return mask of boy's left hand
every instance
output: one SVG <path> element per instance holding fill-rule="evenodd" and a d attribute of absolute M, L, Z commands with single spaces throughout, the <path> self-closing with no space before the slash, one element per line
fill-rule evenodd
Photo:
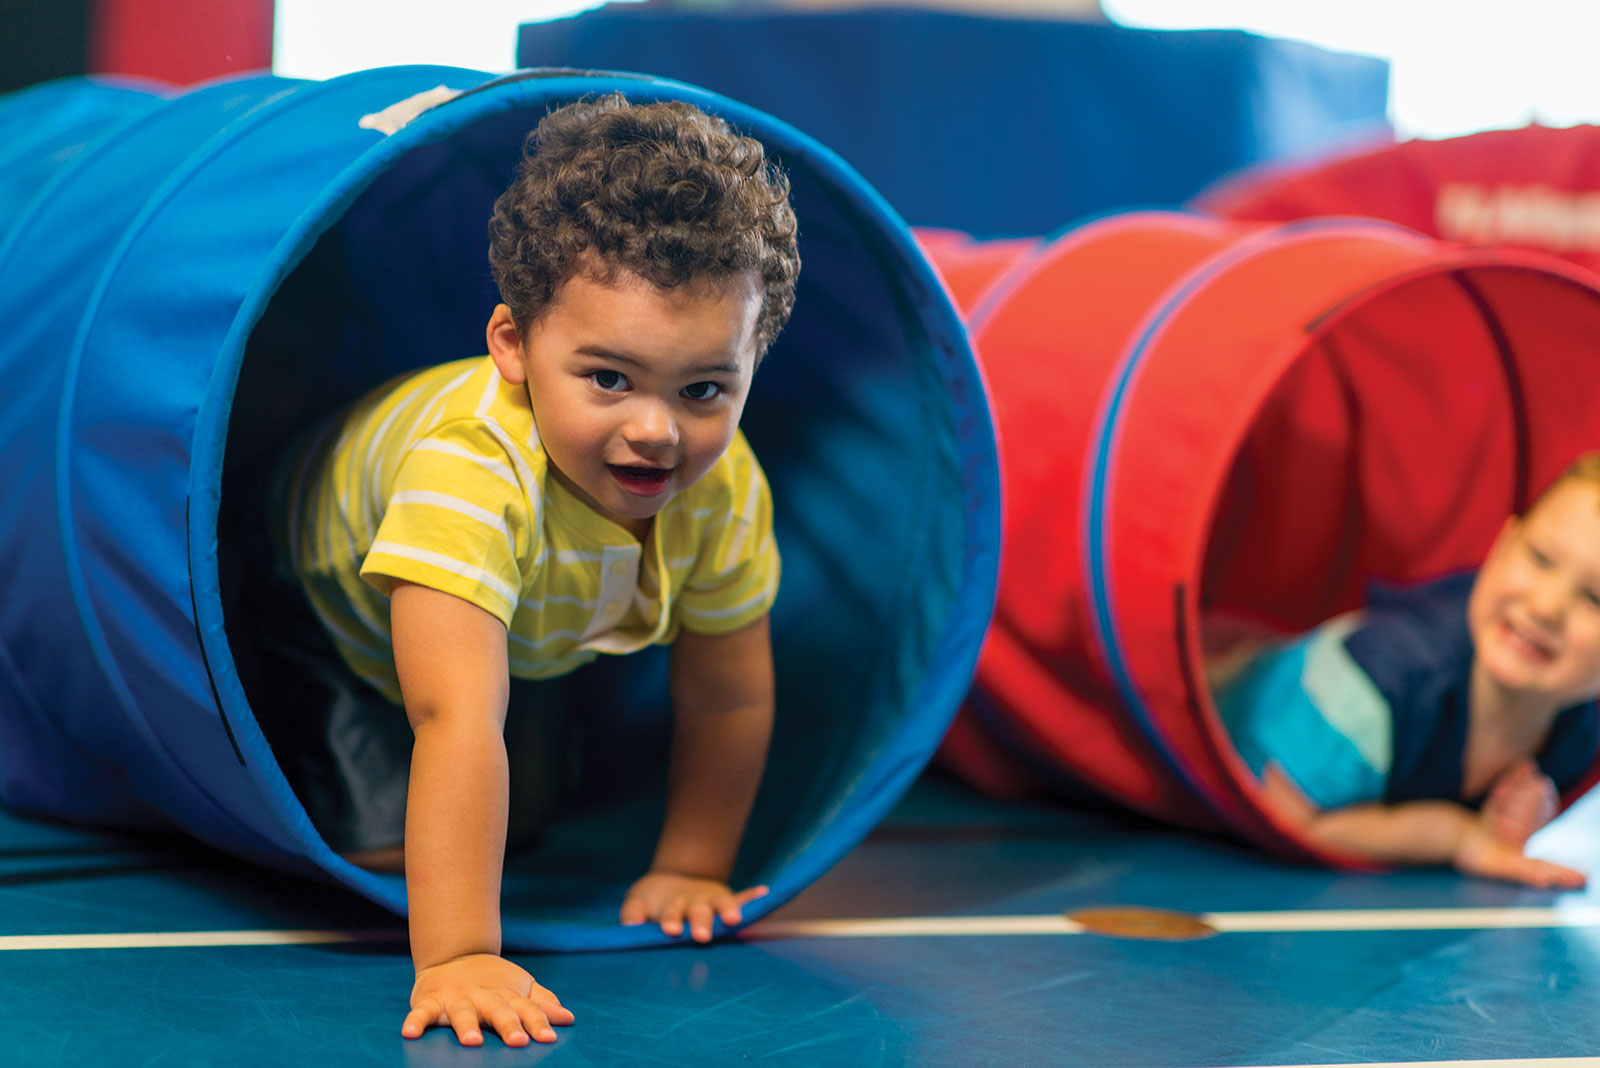
<path fill-rule="evenodd" d="M 1539 888 L 1570 890 L 1583 889 L 1587 880 L 1584 873 L 1547 861 L 1526 856 L 1520 843 L 1512 843 L 1502 837 L 1480 816 L 1469 827 L 1457 847 L 1453 860 L 1454 866 L 1464 874 L 1504 880 Z"/>
<path fill-rule="evenodd" d="M 682 935 L 686 922 L 693 941 L 704 943 L 711 941 L 714 918 L 720 918 L 730 928 L 742 923 L 742 906 L 768 893 L 768 886 L 756 886 L 737 893 L 720 881 L 683 875 L 665 871 L 651 871 L 634 883 L 621 906 L 619 917 L 622 925 L 635 925 L 654 921 L 659 923 L 663 932 L 674 937 Z"/>

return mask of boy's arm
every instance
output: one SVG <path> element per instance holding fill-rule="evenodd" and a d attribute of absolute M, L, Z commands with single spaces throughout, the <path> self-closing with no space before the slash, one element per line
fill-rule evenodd
<path fill-rule="evenodd" d="M 731 926 L 740 922 L 742 905 L 766 892 L 762 886 L 735 893 L 726 886 L 763 772 L 774 716 L 774 683 L 768 619 L 766 615 L 731 634 L 709 635 L 682 630 L 671 652 L 670 686 L 674 707 L 674 725 L 669 763 L 666 815 L 650 871 L 630 891 L 620 914 L 623 924 L 658 920 L 667 934 L 680 934 L 686 921 L 696 941 L 709 941 L 714 914 Z"/>
<path fill-rule="evenodd" d="M 1288 820 L 1314 843 L 1383 863 L 1415 865 L 1451 864 L 1463 873 L 1545 887 L 1578 888 L 1585 884 L 1585 876 L 1580 872 L 1524 855 L 1521 843 L 1499 837 L 1487 820 L 1457 802 L 1428 800 L 1391 805 L 1372 803 L 1322 810 L 1313 805 L 1276 764 L 1268 764 L 1262 785 L 1262 798 L 1273 811 Z"/>
<path fill-rule="evenodd" d="M 550 1023 L 570 1024 L 572 1015 L 522 968 L 502 958 L 499 901 L 507 817 L 508 776 L 503 731 L 508 692 L 505 628 L 495 616 L 464 600 L 420 585 L 398 581 L 391 595 L 391 618 L 396 664 L 407 714 L 415 735 L 409 782 L 405 835 L 405 862 L 412 952 L 417 978 L 402 1034 L 416 1038 L 430 1024 L 451 1025 L 464 1045 L 482 1044 L 481 1023 L 491 1024 L 508 1045 L 525 1045 L 529 1040 L 554 1041 Z"/>

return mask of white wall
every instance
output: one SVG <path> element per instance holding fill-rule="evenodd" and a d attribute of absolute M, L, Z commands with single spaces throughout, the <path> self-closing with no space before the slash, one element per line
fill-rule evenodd
<path fill-rule="evenodd" d="M 495 73 L 515 69 L 517 27 L 523 23 L 562 17 L 600 6 L 603 0 L 276 0 L 273 72 L 283 76 L 321 79 L 372 67 L 418 63 L 460 66 Z"/>
<path fill-rule="evenodd" d="M 1401 136 L 1445 137 L 1487 129 L 1521 126 L 1536 120 L 1551 126 L 1600 121 L 1600 75 L 1596 74 L 1595 43 L 1600 32 L 1600 4 L 1588 0 L 1276 0 L 1102 0 L 1107 16 L 1122 24 L 1168 29 L 1241 28 L 1273 36 L 1303 39 L 1329 48 L 1379 55 L 1391 62 L 1391 118 Z"/>
<path fill-rule="evenodd" d="M 1391 64 L 1391 117 L 1401 136 L 1442 137 L 1539 121 L 1553 126 L 1600 120 L 1600 73 L 1596 73 L 1595 41 L 1600 40 L 1600 3 L 1595 0 L 1198 0 L 1098 0 L 1108 18 L 1126 25 L 1168 29 L 1239 28 L 1387 58 Z M 362 68 L 407 63 L 440 63 L 497 72 L 515 67 L 516 27 L 523 22 L 568 16 L 601 5 L 597 0 L 277 0 L 274 70 L 286 76 L 324 78 Z M 1097 0 L 891 0 L 966 11 L 1092 16 Z M 841 6 L 867 0 L 764 0 L 771 6 Z M 685 7 L 738 7 L 739 0 L 685 0 Z"/>

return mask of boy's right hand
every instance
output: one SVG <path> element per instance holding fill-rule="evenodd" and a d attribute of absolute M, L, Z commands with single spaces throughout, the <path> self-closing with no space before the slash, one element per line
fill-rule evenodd
<path fill-rule="evenodd" d="M 425 968 L 418 973 L 401 1033 L 405 1038 L 418 1039 L 428 1026 L 451 1026 L 463 1047 L 483 1045 L 482 1024 L 492 1027 L 507 1046 L 526 1046 L 530 1040 L 552 1043 L 557 1037 L 551 1025 L 569 1026 L 575 1018 L 551 991 L 538 984 L 527 970 L 499 956 L 486 953 L 463 956 Z"/>

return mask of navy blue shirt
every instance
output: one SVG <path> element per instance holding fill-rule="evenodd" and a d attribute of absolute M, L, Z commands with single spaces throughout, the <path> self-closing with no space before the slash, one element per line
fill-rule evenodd
<path fill-rule="evenodd" d="M 1467 571 L 1407 589 L 1374 588 L 1361 625 L 1345 638 L 1345 647 L 1390 705 L 1393 717 L 1393 757 L 1384 799 L 1391 803 L 1425 799 L 1451 799 L 1479 803 L 1481 798 L 1462 799 L 1463 765 L 1468 729 L 1468 694 L 1474 652 L 1465 608 L 1476 573 Z M 1555 719 L 1546 743 L 1535 759 L 1562 792 L 1580 784 L 1600 752 L 1600 710 L 1592 700 L 1563 710 Z"/>

